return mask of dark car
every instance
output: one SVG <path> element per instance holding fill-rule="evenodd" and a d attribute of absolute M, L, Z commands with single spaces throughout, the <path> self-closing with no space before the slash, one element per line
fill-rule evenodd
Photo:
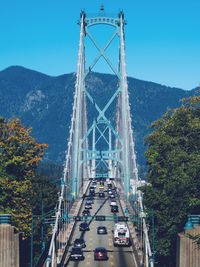
<path fill-rule="evenodd" d="M 87 197 L 86 202 L 86 204 L 93 204 L 94 202 L 93 198 L 91 197 Z"/>
<path fill-rule="evenodd" d="M 97 247 L 94 251 L 94 260 L 108 260 L 107 250 L 103 247 Z"/>
<path fill-rule="evenodd" d="M 115 213 L 119 212 L 119 209 L 117 205 L 113 206 L 111 206 L 111 212 Z"/>
<path fill-rule="evenodd" d="M 75 248 L 73 247 L 71 251 L 70 258 L 70 260 L 84 260 L 83 252 L 81 248 Z"/>
<path fill-rule="evenodd" d="M 82 213 L 84 217 L 85 216 L 90 216 L 90 211 L 88 209 L 84 209 Z"/>
<path fill-rule="evenodd" d="M 99 192 L 99 197 L 102 198 L 104 198 L 105 197 L 105 193 L 102 191 Z"/>
<path fill-rule="evenodd" d="M 115 199 L 115 193 L 114 195 L 113 193 L 109 195 L 110 199 Z"/>
<path fill-rule="evenodd" d="M 101 180 L 99 181 L 99 185 L 103 185 L 104 187 L 104 182 L 105 181 Z"/>
<path fill-rule="evenodd" d="M 113 193 L 112 189 L 108 189 L 107 192 L 109 195 L 113 194 Z"/>
<path fill-rule="evenodd" d="M 88 204 L 86 201 L 85 208 L 86 209 L 92 209 L 92 204 Z"/>
<path fill-rule="evenodd" d="M 73 244 L 73 247 L 76 248 L 85 248 L 86 246 L 85 240 L 83 238 L 79 238 L 75 240 Z"/>
<path fill-rule="evenodd" d="M 82 231 L 89 231 L 89 229 L 90 231 L 89 226 L 87 222 L 84 222 L 79 225 L 79 230 Z"/>
<path fill-rule="evenodd" d="M 93 186 L 91 186 L 89 190 L 90 194 L 91 195 L 95 195 L 95 187 Z"/>
<path fill-rule="evenodd" d="M 107 187 L 111 189 L 112 187 L 112 183 L 108 183 L 107 186 Z"/>
<path fill-rule="evenodd" d="M 107 234 L 107 228 L 104 226 L 101 226 L 97 227 L 97 234 Z"/>

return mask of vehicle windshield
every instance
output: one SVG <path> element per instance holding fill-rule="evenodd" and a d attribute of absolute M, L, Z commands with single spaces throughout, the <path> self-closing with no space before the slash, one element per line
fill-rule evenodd
<path fill-rule="evenodd" d="M 118 233 L 118 236 L 121 237 L 125 237 L 126 234 L 124 233 Z"/>
<path fill-rule="evenodd" d="M 72 252 L 75 253 L 80 253 L 82 251 L 81 248 L 72 248 Z"/>
<path fill-rule="evenodd" d="M 102 248 L 103 249 L 96 249 L 96 253 L 97 252 L 105 253 L 106 251 L 106 250 Z"/>
<path fill-rule="evenodd" d="M 84 243 L 84 240 L 82 239 L 77 239 L 76 238 L 75 243 Z"/>

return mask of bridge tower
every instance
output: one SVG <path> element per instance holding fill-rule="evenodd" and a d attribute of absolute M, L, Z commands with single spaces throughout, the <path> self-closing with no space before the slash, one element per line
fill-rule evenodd
<path fill-rule="evenodd" d="M 47 259 L 46 266 L 56 266 L 57 262 L 56 259 L 57 241 L 59 234 L 63 228 L 63 224 L 67 227 L 69 211 L 73 203 L 80 195 L 81 190 L 90 178 L 111 178 L 116 181 L 120 182 L 127 200 L 131 200 L 130 196 L 134 195 L 139 204 L 141 214 L 144 214 L 143 209 L 141 192 L 137 193 L 138 174 L 134 144 L 131 116 L 129 101 L 125 56 L 125 43 L 124 28 L 126 24 L 123 11 L 120 11 L 117 17 L 106 16 L 102 6 L 100 12 L 97 16 L 88 17 L 84 11 L 81 12 L 79 21 L 80 29 L 79 49 L 74 98 L 71 121 L 71 125 L 66 156 L 64 172 L 61 181 L 61 189 L 56 210 L 56 217 Z M 90 88 L 90 78 L 95 67 L 102 58 L 116 78 L 113 90 L 106 99 L 104 106 L 100 105 L 94 95 L 95 88 Z M 111 27 L 113 30 L 112 34 L 103 47 L 99 43 L 91 30 L 99 25 Z M 118 52 L 115 56 L 119 60 L 115 66 L 106 53 L 114 39 L 118 41 Z M 86 52 L 87 45 L 86 40 L 90 41 L 91 45 L 97 49 L 98 54 L 93 60 L 91 64 L 85 64 L 88 62 Z M 150 251 L 149 255 L 151 256 L 150 246 L 144 217 L 141 215 L 142 222 L 146 245 L 146 250 Z M 89 107 L 90 113 L 87 112 L 86 106 Z M 149 266 L 147 262 L 146 266 Z"/>
<path fill-rule="evenodd" d="M 124 12 L 119 12 L 118 17 L 109 17 L 105 15 L 104 8 L 101 7 L 101 11 L 98 17 L 87 17 L 85 12 L 81 12 L 79 24 L 80 24 L 80 36 L 77 78 L 77 82 L 79 87 L 79 91 L 82 98 L 90 103 L 94 107 L 96 114 L 95 120 L 89 126 L 82 139 L 80 147 L 88 140 L 93 140 L 92 144 L 86 151 L 82 146 L 82 152 L 85 156 L 83 160 L 87 161 L 86 165 L 90 167 L 90 173 L 94 176 L 94 165 L 96 170 L 95 175 L 119 179 L 123 185 L 126 197 L 128 197 L 131 192 L 131 180 L 137 180 L 138 178 L 134 148 L 133 135 L 131 123 L 131 119 L 128 95 L 127 77 L 125 59 L 125 48 L 124 27 L 126 23 L 124 19 Z M 109 98 L 102 109 L 98 103 L 91 94 L 91 88 L 87 84 L 87 78 L 93 70 L 98 62 L 102 57 L 103 59 L 117 79 L 113 95 Z M 90 30 L 98 25 L 111 26 L 114 30 L 104 47 L 101 47 Z M 87 37 L 98 51 L 98 55 L 90 65 L 86 66 L 85 62 L 87 62 L 85 50 L 86 39 Z M 118 40 L 119 52 L 115 56 L 119 59 L 116 67 L 114 65 L 106 54 L 106 51 L 116 37 Z M 106 113 L 107 111 L 116 100 L 118 102 L 116 111 L 117 113 L 116 119 L 118 120 L 116 124 L 112 122 L 110 117 Z M 76 180 L 78 176 L 77 164 L 75 163 L 72 177 L 73 188 L 77 190 Z M 100 172 L 99 169 L 103 166 L 104 173 Z M 80 126 L 80 122 L 77 119 L 76 124 Z M 118 173 L 119 177 L 113 176 Z M 101 145 L 103 141 L 105 145 Z M 80 136 L 77 132 L 77 137 Z"/>

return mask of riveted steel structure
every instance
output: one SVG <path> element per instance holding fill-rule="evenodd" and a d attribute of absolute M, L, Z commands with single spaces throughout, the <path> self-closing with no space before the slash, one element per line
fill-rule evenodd
<path fill-rule="evenodd" d="M 117 17 L 108 17 L 103 12 L 97 16 L 89 17 L 82 11 L 80 15 L 79 26 L 80 24 L 80 36 L 75 90 L 70 132 L 63 178 L 61 184 L 61 190 L 57 207 L 55 223 L 53 229 L 51 242 L 48 255 L 46 262 L 46 266 L 56 266 L 57 262 L 56 258 L 57 242 L 57 238 L 61 230 L 60 221 L 67 221 L 70 206 L 77 197 L 84 183 L 89 178 L 106 177 L 118 180 L 122 186 L 127 200 L 134 196 L 139 205 L 140 219 L 142 223 L 145 247 L 145 266 L 153 266 L 153 261 L 149 260 L 152 256 L 143 209 L 142 198 L 141 192 L 137 190 L 138 179 L 138 172 L 137 168 L 130 109 L 125 58 L 125 48 L 124 27 L 126 23 L 124 18 L 124 14 L 121 10 Z M 102 108 L 93 97 L 90 89 L 87 83 L 87 79 L 100 59 L 103 59 L 112 72 L 116 77 L 116 87 L 113 93 Z M 90 29 L 98 25 L 112 27 L 113 31 L 105 46 L 102 48 L 93 35 Z M 86 60 L 85 43 L 86 37 L 96 47 L 98 54 L 90 65 L 86 67 Z M 116 55 L 118 62 L 117 66 L 114 65 L 106 54 L 107 51 L 114 39 L 118 41 L 118 52 Z M 86 108 L 87 104 L 93 106 L 96 116 L 89 120 Z M 115 113 L 116 118 L 115 122 L 106 114 L 109 108 L 115 104 Z"/>

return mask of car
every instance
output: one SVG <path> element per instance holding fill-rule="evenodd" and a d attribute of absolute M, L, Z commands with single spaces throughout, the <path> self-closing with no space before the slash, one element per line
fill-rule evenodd
<path fill-rule="evenodd" d="M 107 186 L 107 187 L 111 189 L 112 187 L 112 183 L 108 183 Z"/>
<path fill-rule="evenodd" d="M 107 234 L 107 228 L 104 226 L 98 226 L 97 229 L 97 234 Z"/>
<path fill-rule="evenodd" d="M 78 238 L 77 240 L 76 238 L 73 244 L 73 247 L 76 248 L 76 247 L 79 248 L 85 248 L 86 246 L 85 240 L 82 238 Z"/>
<path fill-rule="evenodd" d="M 113 193 L 109 195 L 110 199 L 115 199 L 115 195 Z"/>
<path fill-rule="evenodd" d="M 115 213 L 119 212 L 119 209 L 117 205 L 113 206 L 111 206 L 111 212 Z"/>
<path fill-rule="evenodd" d="M 102 191 L 99 192 L 99 197 L 102 198 L 104 198 L 105 197 L 105 193 Z"/>
<path fill-rule="evenodd" d="M 86 200 L 85 206 L 86 205 L 88 205 L 93 204 L 93 200 Z"/>
<path fill-rule="evenodd" d="M 116 206 L 117 205 L 116 201 L 111 200 L 113 201 L 110 202 L 110 206 Z"/>
<path fill-rule="evenodd" d="M 73 247 L 70 254 L 70 260 L 84 260 L 84 257 L 83 252 L 81 248 Z"/>
<path fill-rule="evenodd" d="M 90 195 L 93 196 L 95 195 L 95 187 L 91 186 L 89 190 Z"/>
<path fill-rule="evenodd" d="M 91 191 L 95 191 L 95 186 L 91 185 L 89 189 Z"/>
<path fill-rule="evenodd" d="M 96 184 L 92 184 L 92 188 L 93 186 L 95 190 L 96 188 Z"/>
<path fill-rule="evenodd" d="M 90 216 L 90 211 L 88 209 L 84 209 L 82 212 L 83 216 Z"/>
<path fill-rule="evenodd" d="M 93 204 L 94 202 L 94 201 L 93 197 L 90 196 L 86 198 L 86 204 Z"/>
<path fill-rule="evenodd" d="M 104 185 L 99 185 L 99 190 L 103 190 L 104 189 Z"/>
<path fill-rule="evenodd" d="M 104 185 L 104 181 L 100 180 L 102 181 L 99 181 L 100 186 L 101 185 Z"/>
<path fill-rule="evenodd" d="M 108 191 L 107 191 L 109 195 L 112 194 L 113 194 L 112 189 L 108 189 Z"/>
<path fill-rule="evenodd" d="M 89 226 L 87 222 L 82 222 L 79 226 L 79 230 L 82 231 L 89 231 L 90 230 Z"/>
<path fill-rule="evenodd" d="M 108 260 L 108 257 L 106 248 L 102 247 L 97 247 L 96 249 L 95 247 L 94 254 L 94 260 Z"/>
<path fill-rule="evenodd" d="M 92 204 L 88 203 L 90 204 L 86 203 L 85 205 L 85 209 L 92 209 Z"/>

